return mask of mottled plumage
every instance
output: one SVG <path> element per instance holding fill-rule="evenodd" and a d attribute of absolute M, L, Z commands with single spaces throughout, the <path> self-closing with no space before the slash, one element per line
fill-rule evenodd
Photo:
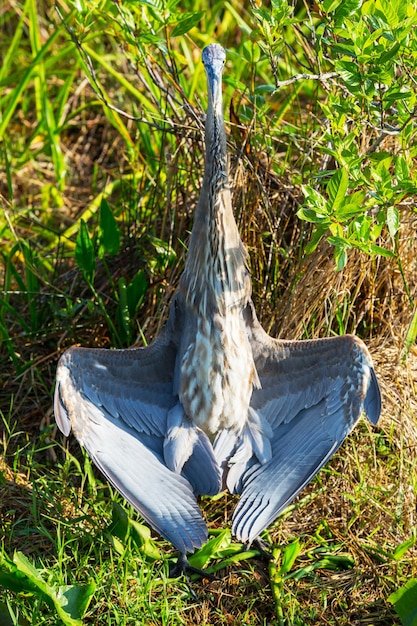
<path fill-rule="evenodd" d="M 209 93 L 206 126 L 206 152 L 205 171 L 185 267 L 165 328 L 149 347 L 115 350 L 72 348 L 63 354 L 58 366 L 54 416 L 65 436 L 72 431 L 107 478 L 160 534 L 169 540 L 183 555 L 198 548 L 207 540 L 207 528 L 195 498 L 200 494 L 214 495 L 226 487 L 241 496 L 231 523 L 234 535 L 243 542 L 251 542 L 272 522 L 336 451 L 356 423 L 363 409 L 372 423 L 378 422 L 381 403 L 379 389 L 368 350 L 358 337 L 348 336 L 310 341 L 286 341 L 273 339 L 263 331 L 254 313 L 246 253 L 233 216 L 227 166 L 226 141 L 222 111 L 221 78 L 225 55 L 222 47 L 214 43 L 203 51 Z"/>

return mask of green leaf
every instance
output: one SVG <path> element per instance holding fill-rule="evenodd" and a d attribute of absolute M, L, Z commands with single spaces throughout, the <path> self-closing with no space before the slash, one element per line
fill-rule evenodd
<path fill-rule="evenodd" d="M 313 208 L 301 207 L 296 213 L 299 218 L 312 223 L 324 224 L 329 224 L 330 222 L 327 216 L 320 212 L 320 211 Z"/>
<path fill-rule="evenodd" d="M 40 573 L 23 553 L 16 551 L 12 561 L 3 557 L 0 567 L 0 584 L 5 587 L 17 592 L 24 592 L 39 596 L 49 604 L 55 608 L 58 616 L 65 626 L 81 626 L 81 619 L 95 591 L 95 583 L 92 581 L 86 585 L 63 586 L 56 588 L 49 585 L 42 577 Z"/>
<path fill-rule="evenodd" d="M 333 11 L 341 4 L 342 0 L 324 0 L 323 3 L 323 10 L 327 13 L 329 13 Z"/>
<path fill-rule="evenodd" d="M 310 207 L 314 207 L 314 210 L 323 215 L 327 213 L 326 202 L 325 198 L 317 191 L 313 187 L 302 185 L 301 189 L 305 197 L 306 202 Z"/>
<path fill-rule="evenodd" d="M 378 255 L 388 258 L 393 258 L 395 255 L 395 253 L 391 251 L 376 244 L 368 244 L 366 247 L 366 251 Z"/>
<path fill-rule="evenodd" d="M 347 248 L 343 246 L 336 246 L 334 252 L 334 256 L 336 264 L 336 267 L 337 271 L 341 271 L 345 266 L 347 262 Z"/>
<path fill-rule="evenodd" d="M 260 22 L 265 22 L 272 25 L 273 21 L 272 12 L 266 9 L 261 9 L 253 8 L 252 11 L 253 15 L 257 17 Z"/>
<path fill-rule="evenodd" d="M 156 252 L 156 256 L 154 259 L 154 263 L 155 267 L 159 270 L 164 270 L 171 265 L 172 265 L 176 258 L 176 254 L 173 248 L 166 242 L 154 236 L 149 236 L 150 241 Z"/>
<path fill-rule="evenodd" d="M 254 88 L 254 93 L 257 94 L 262 94 L 266 93 L 269 94 L 274 93 L 276 89 L 275 85 L 271 84 L 260 84 Z"/>
<path fill-rule="evenodd" d="M 417 579 L 411 579 L 402 587 L 390 595 L 387 600 L 393 605 L 402 622 L 403 626 L 417 626 Z"/>
<path fill-rule="evenodd" d="M 386 221 L 389 233 L 390 233 L 391 237 L 394 237 L 398 231 L 400 225 L 400 221 L 398 209 L 394 206 L 390 206 L 387 210 L 387 214 Z"/>
<path fill-rule="evenodd" d="M 127 286 L 124 276 L 120 278 L 118 284 L 119 291 L 118 306 L 116 313 L 117 322 L 124 335 L 123 338 L 126 343 L 131 342 L 134 329 L 135 318 L 139 308 L 143 302 L 147 289 L 148 285 L 145 272 L 141 268 Z"/>
<path fill-rule="evenodd" d="M 364 204 L 365 196 L 366 195 L 364 191 L 358 191 L 346 197 L 344 202 L 342 202 L 341 206 L 335 211 L 336 217 L 342 221 L 345 221 L 353 217 L 357 217 L 361 215 L 367 208 Z"/>
<path fill-rule="evenodd" d="M 298 539 L 293 542 L 285 547 L 282 557 L 282 561 L 280 571 L 283 574 L 289 572 L 292 568 L 294 564 L 302 549 L 302 545 Z"/>
<path fill-rule="evenodd" d="M 312 253 L 317 247 L 320 241 L 328 229 L 328 225 L 318 225 L 312 234 L 310 241 L 307 244 L 305 248 L 305 254 L 308 255 Z"/>
<path fill-rule="evenodd" d="M 131 341 L 132 329 L 131 318 L 128 305 L 127 298 L 127 287 L 125 278 L 121 277 L 118 282 L 118 305 L 116 313 L 116 318 L 119 328 L 122 332 L 122 337 L 126 344 Z"/>
<path fill-rule="evenodd" d="M 230 546 L 231 542 L 231 534 L 230 530 L 226 528 L 217 535 L 211 538 L 205 545 L 192 555 L 189 557 L 189 561 L 192 566 L 201 569 L 212 560 L 219 557 L 219 552 Z"/>
<path fill-rule="evenodd" d="M 56 595 L 56 599 L 62 609 L 62 613 L 58 608 L 58 613 L 65 624 L 81 624 L 81 619 L 83 616 L 89 605 L 96 588 L 95 582 L 91 581 L 85 585 L 60 586 Z"/>
<path fill-rule="evenodd" d="M 98 257 L 103 258 L 106 253 L 112 256 L 116 255 L 119 251 L 120 247 L 120 232 L 116 221 L 108 203 L 103 197 L 100 206 L 99 237 Z"/>
<path fill-rule="evenodd" d="M 88 279 L 92 281 L 95 269 L 95 263 L 96 263 L 94 247 L 89 234 L 88 228 L 84 220 L 81 219 L 80 227 L 76 241 L 75 256 L 78 267 L 82 270 Z"/>
<path fill-rule="evenodd" d="M 114 501 L 113 500 L 112 507 L 112 521 L 108 528 L 109 533 L 116 536 L 123 541 L 125 541 L 128 535 L 128 517 L 126 512 L 120 504 Z"/>
<path fill-rule="evenodd" d="M 383 65 L 397 54 L 401 46 L 400 42 L 396 41 L 393 45 L 383 52 L 379 58 L 378 61 L 379 64 Z"/>
<path fill-rule="evenodd" d="M 27 579 L 47 595 L 49 595 L 51 589 L 48 584 L 44 581 L 39 572 L 24 554 L 20 552 L 16 552 L 13 558 L 13 562 L 17 569 L 20 573 L 25 575 Z"/>
<path fill-rule="evenodd" d="M 403 361 L 404 362 L 409 352 L 412 345 L 416 342 L 417 336 L 417 305 L 414 308 L 413 316 L 407 331 L 406 337 L 404 342 Z"/>
<path fill-rule="evenodd" d="M 331 208 L 335 211 L 340 207 L 345 199 L 346 193 L 348 186 L 348 174 L 345 168 L 340 169 L 335 171 L 335 172 L 327 184 L 327 192 L 329 197 L 330 203 Z"/>
<path fill-rule="evenodd" d="M 186 33 L 199 23 L 203 16 L 204 16 L 204 12 L 200 11 L 201 12 L 194 12 L 186 14 L 176 25 L 173 29 L 171 33 L 172 37 L 180 36 Z"/>
<path fill-rule="evenodd" d="M 398 155 L 396 159 L 395 168 L 395 175 L 398 182 L 408 181 L 410 178 L 410 173 L 408 165 L 406 160 L 403 155 Z"/>
<path fill-rule="evenodd" d="M 412 536 L 411 538 L 403 542 L 396 547 L 393 553 L 393 557 L 396 561 L 400 561 L 408 550 L 415 545 L 416 541 L 416 537 Z"/>
<path fill-rule="evenodd" d="M 344 236 L 344 232 L 342 227 L 340 223 L 338 222 L 332 222 L 329 229 L 331 234 L 336 237 L 341 238 Z"/>
<path fill-rule="evenodd" d="M 30 626 L 28 621 L 19 614 L 18 621 L 16 621 L 16 616 L 11 614 L 13 610 L 10 606 L 10 610 L 6 603 L 0 602 L 0 626 Z"/>
<path fill-rule="evenodd" d="M 146 526 L 129 517 L 124 509 L 117 502 L 113 502 L 112 517 L 112 522 L 108 528 L 108 536 L 114 548 L 122 555 L 124 551 L 124 546 L 130 538 L 135 545 L 136 545 L 140 552 L 147 558 L 154 560 L 161 559 L 161 554 L 156 545 L 151 538 L 151 530 Z"/>
<path fill-rule="evenodd" d="M 18 593 L 22 592 L 29 593 L 35 593 L 37 589 L 37 585 L 30 580 L 22 573 L 18 569 L 14 563 L 8 558 L 4 556 L 1 560 L 0 565 L 0 586 Z"/>
<path fill-rule="evenodd" d="M 148 287 L 148 283 L 146 278 L 146 274 L 144 270 L 140 269 L 136 274 L 132 280 L 127 287 L 127 303 L 129 311 L 130 317 L 133 318 L 135 317 L 137 312 L 143 301 Z"/>
<path fill-rule="evenodd" d="M 342 222 L 358 216 L 361 212 L 365 210 L 364 208 L 360 207 L 359 208 L 357 204 L 353 204 L 349 202 L 343 205 L 336 211 L 336 217 Z"/>
<path fill-rule="evenodd" d="M 157 544 L 151 539 L 151 531 L 149 527 L 134 520 L 129 518 L 129 523 L 132 539 L 146 558 L 153 560 L 157 560 L 161 558 L 161 553 L 157 547 Z"/>
<path fill-rule="evenodd" d="M 363 0 L 343 0 L 337 8 L 335 12 L 335 17 L 334 15 L 335 23 L 338 25 L 350 14 L 357 11 L 362 1 Z"/>

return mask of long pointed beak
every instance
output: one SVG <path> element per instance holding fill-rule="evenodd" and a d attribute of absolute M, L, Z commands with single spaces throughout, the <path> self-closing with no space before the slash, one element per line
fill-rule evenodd
<path fill-rule="evenodd" d="M 208 94 L 211 101 L 213 108 L 216 109 L 218 105 L 221 101 L 222 93 L 222 81 L 221 68 L 219 72 L 215 67 L 211 66 L 207 71 Z"/>

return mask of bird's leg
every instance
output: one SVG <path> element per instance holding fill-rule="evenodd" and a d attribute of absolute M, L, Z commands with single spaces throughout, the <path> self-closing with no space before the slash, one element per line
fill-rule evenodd
<path fill-rule="evenodd" d="M 199 568 L 193 567 L 189 562 L 185 554 L 180 553 L 178 557 L 177 562 L 170 568 L 169 573 L 170 577 L 175 578 L 184 575 L 188 581 L 188 574 L 195 574 L 207 579 L 212 580 L 220 580 L 218 577 Z"/>
<path fill-rule="evenodd" d="M 271 545 L 267 542 L 258 537 L 251 542 L 247 544 L 245 549 L 248 550 L 254 548 L 260 552 L 260 556 L 263 560 L 270 561 L 274 559 L 273 555 L 271 551 Z"/>
<path fill-rule="evenodd" d="M 170 568 L 169 572 L 169 576 L 173 578 L 184 576 L 189 591 L 194 600 L 199 599 L 191 584 L 188 574 L 196 574 L 202 577 L 211 580 L 220 580 L 219 578 L 201 569 L 191 566 L 185 554 L 180 553 L 178 557 L 177 562 Z"/>

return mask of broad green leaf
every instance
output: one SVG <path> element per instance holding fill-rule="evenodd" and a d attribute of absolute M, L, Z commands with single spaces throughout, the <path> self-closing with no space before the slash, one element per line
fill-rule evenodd
<path fill-rule="evenodd" d="M 326 201 L 324 197 L 317 191 L 313 187 L 302 185 L 301 188 L 303 193 L 305 197 L 306 203 L 311 207 L 323 214 L 327 213 L 326 205 Z"/>
<path fill-rule="evenodd" d="M 150 241 L 154 248 L 156 253 L 156 257 L 154 259 L 154 266 L 159 269 L 165 269 L 170 266 L 174 262 L 176 258 L 176 254 L 173 248 L 166 242 L 158 238 L 153 236 L 149 236 Z"/>
<path fill-rule="evenodd" d="M 324 235 L 328 230 L 328 225 L 318 225 L 312 234 L 310 241 L 307 244 L 305 248 L 305 254 L 308 255 L 312 253 L 317 247 L 320 241 Z"/>
<path fill-rule="evenodd" d="M 390 206 L 387 210 L 387 214 L 386 221 L 389 233 L 390 233 L 391 237 L 394 237 L 398 231 L 400 225 L 400 221 L 398 209 L 394 206 Z"/>
<path fill-rule="evenodd" d="M 113 500 L 112 507 L 112 521 L 108 528 L 108 532 L 116 536 L 123 541 L 125 541 L 128 535 L 128 517 L 126 512 L 120 504 L 114 501 Z"/>
<path fill-rule="evenodd" d="M 171 36 L 174 37 L 183 35 L 189 31 L 198 24 L 204 15 L 204 12 L 194 12 L 187 14 L 185 14 L 182 18 L 176 25 L 171 32 Z"/>
<path fill-rule="evenodd" d="M 345 168 L 340 169 L 335 171 L 335 172 L 327 184 L 327 191 L 329 198 L 331 208 L 335 211 L 341 206 L 345 198 L 348 187 L 348 174 Z"/>
<path fill-rule="evenodd" d="M 280 572 L 283 574 L 289 572 L 293 566 L 302 549 L 302 545 L 298 539 L 286 546 L 283 552 L 281 565 Z"/>
<path fill-rule="evenodd" d="M 189 561 L 192 566 L 201 569 L 211 560 L 218 558 L 219 551 L 228 547 L 231 543 L 231 534 L 230 530 L 226 528 L 216 536 L 212 537 L 205 545 L 189 557 Z"/>
<path fill-rule="evenodd" d="M 302 207 L 297 211 L 297 215 L 299 218 L 312 223 L 325 224 L 330 224 L 328 217 L 322 213 L 318 210 L 311 208 L 306 207 Z"/>
<path fill-rule="evenodd" d="M 393 45 L 382 53 L 377 62 L 383 65 L 386 63 L 392 58 L 397 55 L 398 52 L 401 46 L 400 42 L 396 41 Z"/>
<path fill-rule="evenodd" d="M 82 218 L 76 242 L 75 256 L 78 267 L 83 271 L 89 280 L 92 280 L 95 268 L 95 263 L 96 263 L 94 246 L 90 238 L 88 228 L 84 220 Z"/>
<path fill-rule="evenodd" d="M 59 587 L 56 598 L 62 608 L 62 613 L 58 612 L 61 616 L 61 618 L 66 624 L 79 623 L 81 624 L 81 619 L 86 611 L 95 592 L 96 588 L 95 582 L 91 581 L 85 585 L 76 585 Z M 69 621 L 67 616 L 69 616 L 71 621 Z"/>
<path fill-rule="evenodd" d="M 43 579 L 40 573 L 23 553 L 19 552 L 15 552 L 13 559 L 13 562 L 17 569 L 20 573 L 24 574 L 29 581 L 37 586 L 42 591 L 48 595 L 51 589 L 47 583 Z"/>
<path fill-rule="evenodd" d="M 396 561 L 400 561 L 408 550 L 415 545 L 416 541 L 416 536 L 415 538 L 414 536 L 409 539 L 403 542 L 396 547 L 393 553 L 393 557 Z"/>
<path fill-rule="evenodd" d="M 133 319 L 142 303 L 146 293 L 148 286 L 148 284 L 145 271 L 140 268 L 132 280 L 127 287 L 127 303 L 129 311 L 130 317 Z"/>
<path fill-rule="evenodd" d="M 417 626 L 417 579 L 411 579 L 402 587 L 390 595 L 387 599 L 394 607 L 402 622 L 403 626 Z"/>
<path fill-rule="evenodd" d="M 139 548 L 141 553 L 146 557 L 152 560 L 156 560 L 161 558 L 161 553 L 157 547 L 157 544 L 151 539 L 151 531 L 149 527 L 134 520 L 129 518 L 129 523 L 132 539 Z"/>
<path fill-rule="evenodd" d="M 92 581 L 86 585 L 82 585 L 64 586 L 55 588 L 46 583 L 39 572 L 27 558 L 27 557 L 20 552 L 15 552 L 12 565 L 9 561 L 10 572 L 14 577 L 14 585 L 20 576 L 22 580 L 22 586 L 26 586 L 26 591 L 30 591 L 34 594 L 39 595 L 46 601 L 55 608 L 58 616 L 65 626 L 81 626 L 81 619 L 95 591 L 95 583 Z"/>
<path fill-rule="evenodd" d="M 347 201 L 340 206 L 335 213 L 336 217 L 342 221 L 345 221 L 359 215 L 365 211 L 366 207 L 350 202 L 350 196 L 348 196 Z"/>
<path fill-rule="evenodd" d="M 326 13 L 329 13 L 333 11 L 341 4 L 342 0 L 324 0 L 323 3 L 323 8 Z"/>
<path fill-rule="evenodd" d="M 276 89 L 275 85 L 271 84 L 260 84 L 254 88 L 254 93 L 257 94 L 257 93 L 261 94 L 265 93 L 269 94 L 273 93 L 277 90 Z"/>
<path fill-rule="evenodd" d="M 143 302 L 148 286 L 146 275 L 144 270 L 139 270 L 131 281 L 127 286 L 124 276 L 120 278 L 118 284 L 119 292 L 118 307 L 116 312 L 116 316 L 119 327 L 123 329 L 124 335 L 123 339 L 127 343 L 131 342 L 134 329 L 135 318 L 140 306 Z"/>
<path fill-rule="evenodd" d="M 160 552 L 151 538 L 151 532 L 148 526 L 146 526 L 129 517 L 121 505 L 117 502 L 113 502 L 112 515 L 112 522 L 108 528 L 108 534 L 111 538 L 112 544 L 119 553 L 123 554 L 124 546 L 128 540 L 130 538 L 144 556 L 153 560 L 161 558 Z"/>
<path fill-rule="evenodd" d="M 102 197 L 100 208 L 99 235 L 99 242 L 98 255 L 101 259 L 106 253 L 112 256 L 116 255 L 119 251 L 120 247 L 120 232 L 115 218 L 106 199 Z"/>
<path fill-rule="evenodd" d="M 403 155 L 398 155 L 396 159 L 395 168 L 395 175 L 398 182 L 407 181 L 410 177 L 410 173 L 408 165 L 406 160 Z"/>
<path fill-rule="evenodd" d="M 37 589 L 37 585 L 30 580 L 26 575 L 19 571 L 16 565 L 7 557 L 3 556 L 0 562 L 0 585 L 6 589 L 9 589 L 15 592 L 35 593 Z"/>
<path fill-rule="evenodd" d="M 372 231 L 373 220 L 370 216 L 366 215 L 362 215 L 359 219 L 354 220 L 350 223 L 348 231 L 348 235 L 353 235 L 354 231 L 356 236 L 360 236 L 359 237 L 361 241 L 367 242 L 371 239 Z"/>
<path fill-rule="evenodd" d="M 347 262 L 347 251 L 346 247 L 340 246 L 336 246 L 334 252 L 334 256 L 336 264 L 336 267 L 337 271 L 341 271 L 345 266 Z"/>
<path fill-rule="evenodd" d="M 340 223 L 336 222 L 332 222 L 329 229 L 331 234 L 336 237 L 341 238 L 343 237 L 344 233 L 343 229 Z"/>
<path fill-rule="evenodd" d="M 363 82 L 363 76 L 360 71 L 356 63 L 349 61 L 340 60 L 342 61 L 336 61 L 335 66 L 336 70 L 339 71 L 341 77 L 344 81 L 347 87 L 354 95 L 360 92 Z"/>
<path fill-rule="evenodd" d="M 335 24 L 339 25 L 345 18 L 353 12 L 357 10 L 363 0 L 343 0 L 336 9 L 334 18 L 335 20 Z"/>
<path fill-rule="evenodd" d="M 254 8 L 252 12 L 259 20 L 261 22 L 263 21 L 269 24 L 273 22 L 272 12 L 266 9 L 262 9 Z"/>
<path fill-rule="evenodd" d="M 361 47 L 364 52 L 366 52 L 369 47 L 370 50 L 374 49 L 374 42 L 379 38 L 380 38 L 384 31 L 384 29 L 383 28 L 379 28 L 370 33 L 364 40 Z"/>
<path fill-rule="evenodd" d="M 391 258 L 395 256 L 395 253 L 390 250 L 387 249 L 375 244 L 368 244 L 366 250 L 368 253 L 370 252 L 374 254 L 382 256 L 387 258 Z"/>

